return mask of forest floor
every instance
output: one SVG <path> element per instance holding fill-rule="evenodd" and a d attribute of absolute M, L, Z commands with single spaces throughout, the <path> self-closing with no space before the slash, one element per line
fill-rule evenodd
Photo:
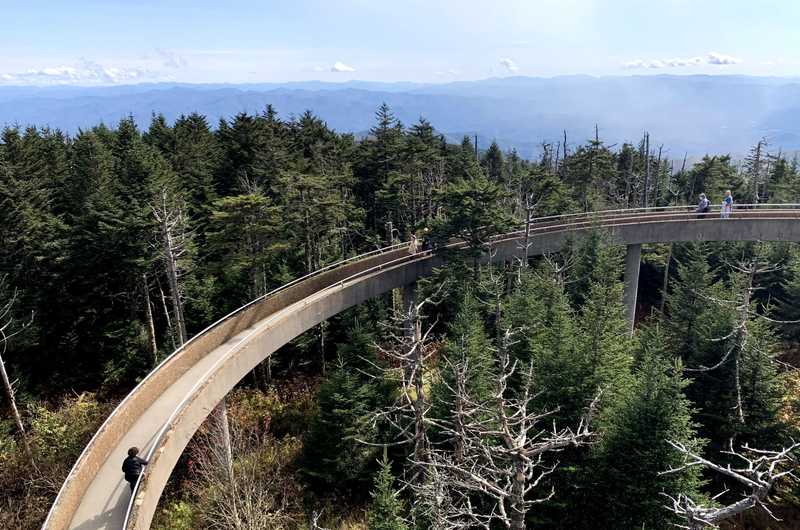
<path fill-rule="evenodd" d="M 264 521 L 268 528 L 292 530 L 310 528 L 311 513 L 319 513 L 318 525 L 333 530 L 366 530 L 366 507 L 353 505 L 346 499 L 316 496 L 306 491 L 298 464 L 302 452 L 303 438 L 316 411 L 316 397 L 322 376 L 297 375 L 274 382 L 266 392 L 254 389 L 236 389 L 227 396 L 227 403 L 234 453 L 234 467 L 241 477 L 236 479 L 239 489 L 251 489 L 247 481 L 253 481 L 260 492 L 245 504 L 254 505 L 256 510 L 271 509 L 273 518 Z M 231 499 L 217 493 L 221 484 L 205 472 L 210 462 L 204 460 L 203 453 L 208 451 L 209 425 L 204 425 L 190 443 L 174 471 L 163 495 L 152 526 L 153 530 L 186 530 L 209 527 L 211 519 L 220 518 L 222 512 L 231 511 Z M 251 506 L 239 506 L 238 510 L 246 512 Z M 260 477 L 247 475 L 257 469 Z"/>

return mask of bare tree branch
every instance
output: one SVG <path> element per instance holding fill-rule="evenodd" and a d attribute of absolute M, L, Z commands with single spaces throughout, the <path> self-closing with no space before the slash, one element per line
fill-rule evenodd
<path fill-rule="evenodd" d="M 697 503 L 687 495 L 680 493 L 675 497 L 664 494 L 672 503 L 666 507 L 680 517 L 687 524 L 680 527 L 692 530 L 699 530 L 707 528 L 718 528 L 720 523 L 756 506 L 762 507 L 773 519 L 778 520 L 765 503 L 768 495 L 777 481 L 784 477 L 793 476 L 797 465 L 797 458 L 794 453 L 800 448 L 800 443 L 794 442 L 779 451 L 772 451 L 753 448 L 746 444 L 739 451 L 735 450 L 731 439 L 729 450 L 723 452 L 742 462 L 740 468 L 732 465 L 721 466 L 698 455 L 681 443 L 668 441 L 671 446 L 684 455 L 684 464 L 660 473 L 665 474 L 677 473 L 692 467 L 701 466 L 733 479 L 749 488 L 750 493 L 735 503 L 720 507 L 705 506 Z M 713 497 L 714 501 L 728 490 Z"/>

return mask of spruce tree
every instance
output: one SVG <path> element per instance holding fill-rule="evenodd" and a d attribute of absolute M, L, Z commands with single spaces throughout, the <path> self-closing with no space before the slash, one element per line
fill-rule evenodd
<path fill-rule="evenodd" d="M 372 496 L 372 504 L 368 513 L 368 530 L 406 530 L 407 526 L 402 517 L 403 503 L 394 487 L 394 479 L 389 460 L 385 457 L 380 463 L 380 468 L 375 478 Z"/>
<path fill-rule="evenodd" d="M 493 391 L 495 366 L 493 345 L 486 332 L 483 315 L 479 305 L 470 291 L 466 289 L 460 302 L 458 310 L 448 331 L 444 347 L 444 356 L 439 362 L 439 379 L 434 385 L 432 391 L 432 407 L 431 416 L 446 421 L 451 421 L 455 394 L 456 370 L 459 365 L 467 365 L 466 391 L 477 403 L 489 400 Z"/>
<path fill-rule="evenodd" d="M 604 388 L 604 403 L 612 402 L 617 393 L 623 391 L 629 380 L 629 374 L 632 358 L 631 352 L 632 346 L 629 334 L 629 326 L 625 317 L 623 302 L 623 285 L 620 279 L 621 265 L 621 257 L 618 247 L 604 246 L 599 249 L 590 278 L 587 297 L 580 311 L 578 322 L 578 346 L 590 368 L 587 383 L 591 388 Z"/>
<path fill-rule="evenodd" d="M 375 353 L 375 335 L 367 326 L 355 325 L 345 335 L 343 342 L 337 345 L 339 364 L 323 382 L 317 395 L 318 407 L 304 440 L 303 449 L 300 459 L 301 473 L 315 491 L 323 492 L 332 488 L 354 498 L 363 500 L 363 496 L 369 485 L 378 453 L 375 445 L 387 437 L 372 425 L 373 413 L 386 407 L 392 398 L 393 385 L 367 374 L 373 374 L 378 363 Z"/>
<path fill-rule="evenodd" d="M 508 297 L 503 325 L 505 329 L 519 329 L 518 342 L 511 347 L 510 353 L 523 367 L 532 362 L 534 369 L 535 390 L 540 393 L 537 403 L 542 410 L 558 410 L 554 417 L 559 425 L 569 425 L 577 423 L 595 389 L 587 387 L 590 365 L 577 347 L 577 336 L 576 317 L 569 304 L 563 285 L 549 266 L 544 264 L 534 272 L 524 268 L 520 272 L 520 280 Z"/>
<path fill-rule="evenodd" d="M 482 163 L 489 179 L 503 186 L 507 184 L 505 177 L 505 165 L 504 156 L 496 141 L 493 141 L 483 156 Z"/>
<path fill-rule="evenodd" d="M 503 203 L 508 196 L 502 188 L 490 180 L 479 169 L 473 171 L 468 178 L 456 180 L 448 184 L 437 199 L 444 211 L 444 216 L 438 220 L 434 228 L 435 237 L 442 243 L 454 238 L 461 240 L 467 244 L 466 255 L 472 260 L 473 272 L 476 281 L 479 273 L 478 266 L 480 256 L 490 242 L 492 236 L 502 233 L 511 227 L 513 222 Z"/>
<path fill-rule="evenodd" d="M 703 444 L 697 437 L 691 417 L 691 404 L 683 392 L 688 383 L 683 377 L 681 363 L 671 359 L 664 347 L 664 334 L 656 326 L 641 331 L 637 365 L 633 384 L 626 388 L 613 405 L 603 411 L 601 421 L 604 431 L 592 459 L 590 473 L 591 488 L 587 490 L 592 521 L 585 528 L 665 529 L 672 528 L 674 521 L 665 509 L 663 493 L 674 495 L 678 493 L 696 494 L 700 483 L 698 470 L 690 469 L 680 474 L 659 475 L 665 470 L 682 465 L 682 456 L 669 445 L 667 441 L 675 441 L 697 449 Z"/>

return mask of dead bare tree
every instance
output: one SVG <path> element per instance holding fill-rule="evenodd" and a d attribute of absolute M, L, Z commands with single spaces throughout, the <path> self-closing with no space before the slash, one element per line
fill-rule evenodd
<path fill-rule="evenodd" d="M 523 240 L 518 244 L 520 251 L 520 255 L 519 259 L 522 266 L 527 268 L 528 264 L 528 256 L 529 250 L 532 245 L 531 238 L 531 234 L 532 222 L 535 217 L 538 208 L 543 196 L 535 197 L 534 192 L 526 190 L 524 193 L 524 208 L 526 217 L 525 224 L 525 231 Z"/>
<path fill-rule="evenodd" d="M 149 346 L 153 360 L 153 366 L 155 367 L 158 363 L 158 348 L 153 314 L 149 292 L 149 285 L 147 275 L 145 272 L 142 276 L 142 287 L 145 310 L 145 315 L 147 324 L 148 340 Z"/>
<path fill-rule="evenodd" d="M 718 465 L 696 454 L 684 445 L 680 443 L 669 441 L 670 445 L 684 455 L 684 465 L 669 469 L 661 474 L 678 473 L 695 466 L 701 466 L 733 479 L 749 488 L 750 492 L 737 502 L 720 507 L 708 506 L 697 503 L 687 495 L 679 493 L 676 498 L 665 494 L 672 503 L 666 508 L 672 511 L 686 523 L 679 527 L 691 530 L 700 530 L 708 528 L 719 528 L 719 523 L 728 520 L 745 511 L 758 506 L 762 507 L 771 518 L 779 520 L 772 512 L 765 503 L 776 482 L 783 477 L 792 476 L 797 466 L 797 456 L 793 453 L 800 448 L 800 443 L 795 442 L 779 451 L 772 451 L 757 449 L 744 445 L 739 452 L 735 450 L 731 440 L 729 450 L 723 452 L 742 462 L 740 467 Z M 714 497 L 714 501 L 724 494 L 727 490 Z"/>
<path fill-rule="evenodd" d="M 222 530 L 270 530 L 276 528 L 293 527 L 296 523 L 288 507 L 288 499 L 281 483 L 282 478 L 280 470 L 264 469 L 264 462 L 270 461 L 257 452 L 265 447 L 269 447 L 269 441 L 262 440 L 255 435 L 236 428 L 230 430 L 230 445 L 220 443 L 220 430 L 217 425 L 197 434 L 190 450 L 192 462 L 193 479 L 188 484 L 190 494 L 201 500 L 199 507 L 201 516 L 206 528 Z M 231 445 L 238 456 L 235 476 L 230 466 L 229 452 Z"/>
<path fill-rule="evenodd" d="M 151 205 L 151 209 L 158 224 L 158 235 L 161 259 L 163 263 L 169 288 L 179 345 L 184 344 L 188 339 L 184 314 L 183 302 L 185 294 L 182 287 L 181 277 L 185 272 L 185 259 L 188 255 L 191 239 L 191 233 L 188 227 L 188 222 L 181 201 L 174 197 L 165 186 L 161 191 L 157 202 Z"/>
<path fill-rule="evenodd" d="M 188 336 L 184 314 L 184 300 L 185 294 L 182 283 L 182 277 L 186 271 L 186 266 L 191 248 L 192 233 L 189 228 L 182 201 L 171 193 L 167 187 L 163 187 L 157 202 L 150 207 L 158 224 L 158 237 L 160 245 L 160 255 L 169 288 L 178 343 L 180 347 L 188 340 Z M 236 480 L 233 469 L 233 451 L 229 427 L 226 402 L 224 397 L 212 414 L 213 431 L 220 451 L 219 455 L 226 471 L 228 487 L 232 490 L 232 495 L 235 496 Z M 232 516 L 237 520 L 236 504 L 232 503 Z"/>
<path fill-rule="evenodd" d="M 10 295 L 6 295 L 6 277 L 0 277 L 0 325 L 0 374 L 12 414 L 18 430 L 25 454 L 32 468 L 37 469 L 36 462 L 28 440 L 23 421 L 17 406 L 14 384 L 9 377 L 4 362 L 4 358 L 9 340 L 23 331 L 31 322 L 23 323 L 13 329 L 14 321 L 12 311 L 18 295 L 16 290 L 11 291 Z"/>
<path fill-rule="evenodd" d="M 507 352 L 513 341 L 514 332 L 506 330 L 501 340 L 494 394 L 487 402 L 478 402 L 469 395 L 466 382 L 469 368 L 464 362 L 455 363 L 455 382 L 450 391 L 454 394 L 453 419 L 443 423 L 442 428 L 453 441 L 456 450 L 437 448 L 431 450 L 427 461 L 415 463 L 427 469 L 430 480 L 422 485 L 418 495 L 436 495 L 436 500 L 426 502 L 435 507 L 427 512 L 436 514 L 434 527 L 444 529 L 473 527 L 489 530 L 495 521 L 512 530 L 524 530 L 526 517 L 532 507 L 552 498 L 554 490 L 535 497 L 535 491 L 544 479 L 556 469 L 557 462 L 551 463 L 546 456 L 570 446 L 590 444 L 594 437 L 589 428 L 592 415 L 600 398 L 598 394 L 575 430 L 547 425 L 547 420 L 556 410 L 532 412 L 537 394 L 533 392 L 533 367 L 529 364 L 523 388 L 513 397 L 507 385 L 517 367 L 517 361 L 511 361 Z M 475 495 L 491 499 L 491 510 L 482 513 L 477 510 L 472 501 Z"/>
<path fill-rule="evenodd" d="M 322 515 L 322 512 L 313 511 L 311 515 L 310 528 L 312 530 L 329 530 L 323 527 L 319 525 L 319 519 Z"/>
<path fill-rule="evenodd" d="M 430 337 L 436 322 L 422 329 L 422 311 L 426 305 L 435 305 L 439 296 L 445 288 L 444 282 L 430 295 L 417 302 L 414 296 L 407 298 L 403 312 L 396 315 L 389 331 L 389 346 L 377 345 L 378 351 L 388 362 L 389 368 L 376 366 L 386 379 L 398 381 L 400 389 L 397 398 L 389 407 L 376 413 L 373 419 L 374 424 L 385 422 L 396 431 L 396 445 L 413 445 L 413 462 L 427 462 L 430 445 L 428 430 L 432 421 L 428 416 L 431 406 L 427 393 L 428 382 L 426 378 L 431 358 L 435 350 L 430 344 Z M 410 481 L 415 484 L 419 479 L 421 467 L 415 464 Z"/>

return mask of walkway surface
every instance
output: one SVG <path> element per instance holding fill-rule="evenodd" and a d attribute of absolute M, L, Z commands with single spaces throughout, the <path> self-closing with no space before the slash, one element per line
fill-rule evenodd
<path fill-rule="evenodd" d="M 147 507 L 136 530 L 146 528 L 174 463 L 199 422 L 212 411 L 221 396 L 257 363 L 297 334 L 346 308 L 392 288 L 399 287 L 429 273 L 432 263 L 440 259 L 428 253 L 411 256 L 394 246 L 305 279 L 270 298 L 252 303 L 206 330 L 152 373 L 145 382 L 156 380 L 168 381 L 161 387 L 139 385 L 105 423 L 74 467 L 44 526 L 44 530 L 122 530 L 131 497 L 130 490 L 122 475 L 121 466 L 129 447 L 138 446 L 146 456 L 158 442 L 155 458 L 163 458 L 157 474 L 150 465 L 145 475 L 158 475 L 151 484 L 143 483 L 136 502 Z M 559 248 L 569 235 L 597 226 L 606 227 L 616 244 L 636 244 L 651 242 L 706 240 L 763 240 L 800 241 L 800 212 L 795 205 L 780 205 L 773 208 L 734 214 L 734 219 L 722 221 L 715 215 L 705 220 L 687 212 L 687 208 L 612 212 L 548 218 L 534 223 L 528 231 L 515 232 L 500 238 L 495 259 L 511 259 L 520 253 L 520 241 L 528 243 L 528 255 L 538 254 Z M 221 391 L 197 386 L 216 378 Z M 180 404 L 190 412 L 183 416 L 174 414 Z M 191 363 L 180 366 L 181 359 L 191 359 Z M 188 399 L 205 393 L 206 399 Z M 219 371 L 209 378 L 211 368 Z M 175 422 L 165 429 L 171 417 Z"/>
<path fill-rule="evenodd" d="M 216 348 L 194 365 L 178 380 L 156 399 L 153 404 L 123 436 L 119 444 L 101 468 L 95 480 L 91 482 L 72 520 L 70 528 L 76 530 L 121 529 L 131 494 L 128 483 L 124 481 L 120 466 L 127 455 L 127 448 L 134 446 L 139 447 L 143 454 L 147 454 L 156 436 L 175 408 L 207 370 L 227 352 L 231 347 L 252 330 L 254 326 L 235 336 L 221 346 Z"/>

